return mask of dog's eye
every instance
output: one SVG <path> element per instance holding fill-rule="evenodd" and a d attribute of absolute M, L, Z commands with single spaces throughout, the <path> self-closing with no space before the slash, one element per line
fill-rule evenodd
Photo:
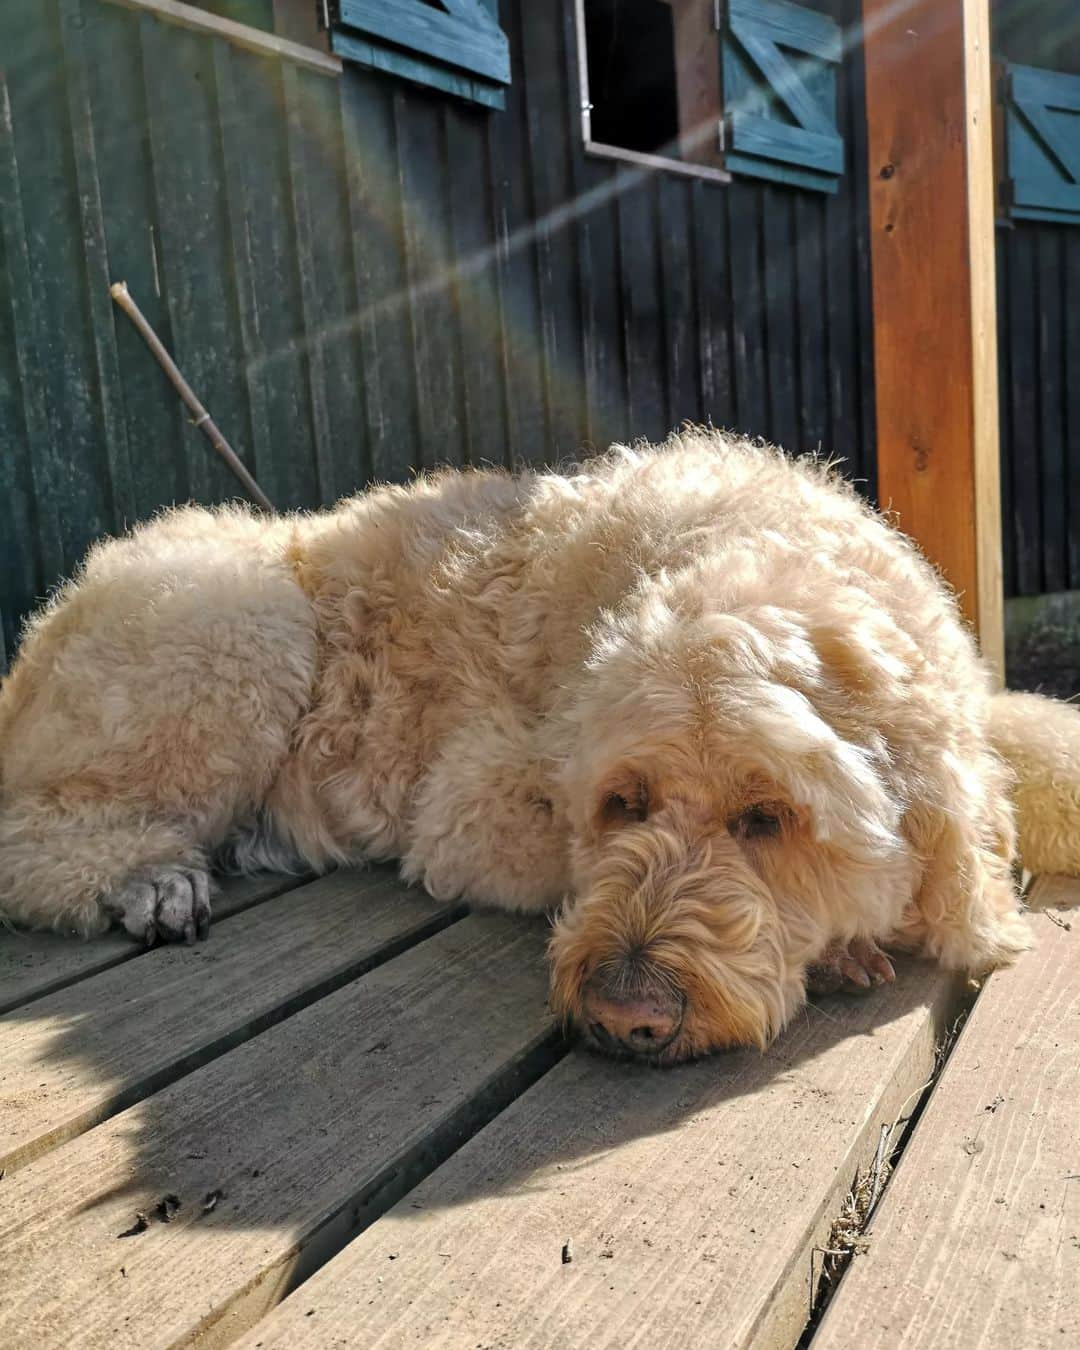
<path fill-rule="evenodd" d="M 776 837 L 780 832 L 782 824 L 780 815 L 774 810 L 764 807 L 753 807 L 739 814 L 729 824 L 729 830 L 736 838 L 746 840 L 766 839 Z"/>
<path fill-rule="evenodd" d="M 644 784 L 635 794 L 612 792 L 605 796 L 601 809 L 601 818 L 603 826 L 615 826 L 644 821 L 648 814 L 648 802 Z"/>

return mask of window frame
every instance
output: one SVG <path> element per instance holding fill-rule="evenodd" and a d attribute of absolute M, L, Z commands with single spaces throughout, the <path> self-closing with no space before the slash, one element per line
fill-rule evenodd
<path fill-rule="evenodd" d="M 594 140 L 592 136 L 591 121 L 592 104 L 589 91 L 588 58 L 586 39 L 585 0 L 575 0 L 575 20 L 579 93 L 579 107 L 583 147 L 586 155 L 632 165 L 644 170 L 668 172 L 717 184 L 729 184 L 732 180 L 732 173 L 726 169 L 631 149 Z M 721 136 L 724 125 L 722 106 L 717 114 L 717 134 Z"/>
<path fill-rule="evenodd" d="M 320 49 L 280 37 L 274 33 L 229 19 L 180 0 L 106 0 L 106 2 L 151 15 L 174 25 L 218 37 L 257 54 L 284 59 L 320 74 L 336 77 L 342 74 L 343 64 L 339 58 Z"/>

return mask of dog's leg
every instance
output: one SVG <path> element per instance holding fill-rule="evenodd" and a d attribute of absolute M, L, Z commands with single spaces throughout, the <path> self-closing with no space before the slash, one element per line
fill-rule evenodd
<path fill-rule="evenodd" d="M 102 931 L 114 919 L 139 941 L 194 939 L 207 933 L 210 917 L 210 885 L 201 850 L 188 825 L 145 819 L 114 802 L 63 806 L 44 795 L 25 797 L 0 810 L 0 916 L 27 927 L 48 927 L 85 936 Z"/>
<path fill-rule="evenodd" d="M 837 992 L 866 992 L 873 988 L 895 980 L 895 972 L 889 957 L 870 939 L 858 939 L 849 943 L 838 942 L 830 944 L 820 959 L 807 969 L 806 985 L 808 993 L 825 994 Z"/>
<path fill-rule="evenodd" d="M 942 794 L 949 808 L 935 811 L 924 806 L 913 808 L 904 824 L 917 853 L 926 858 L 921 885 L 895 936 L 902 945 L 913 947 L 949 968 L 983 972 L 1013 960 L 1031 945 L 1031 935 L 1021 912 L 1011 868 L 1014 851 L 1014 830 L 1005 772 L 996 757 L 986 752 L 965 763 L 957 761 Z"/>
<path fill-rule="evenodd" d="M 81 578 L 32 623 L 9 678 L 0 686 L 0 916 L 21 924 L 91 934 L 118 920 L 139 941 L 190 939 L 207 931 L 210 915 L 207 856 L 263 804 L 290 751 L 291 733 L 310 702 L 315 666 L 315 622 L 310 603 L 287 568 L 262 552 L 262 529 L 247 518 L 181 511 L 125 540 L 104 544 L 92 556 Z"/>

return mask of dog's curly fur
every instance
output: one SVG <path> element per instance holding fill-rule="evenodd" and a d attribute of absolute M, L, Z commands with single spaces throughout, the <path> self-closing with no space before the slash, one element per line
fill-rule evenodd
<path fill-rule="evenodd" d="M 32 621 L 0 698 L 0 901 L 11 921 L 93 934 L 118 915 L 133 930 L 192 936 L 192 914 L 165 916 L 165 877 L 197 876 L 227 846 L 241 871 L 400 857 L 403 875 L 442 900 L 459 896 L 523 911 L 563 906 L 551 941 L 553 1006 L 580 1018 L 585 990 L 597 978 L 676 993 L 682 1018 L 662 1057 L 672 1061 L 732 1042 L 767 1044 L 805 998 L 805 970 L 831 943 L 866 937 L 914 948 L 950 966 L 982 970 L 1012 958 L 1029 943 L 1011 878 L 1014 843 L 1009 771 L 991 745 L 992 687 L 949 593 L 926 562 L 824 466 L 714 432 L 695 429 L 656 447 L 618 448 L 570 474 L 449 473 L 359 495 L 330 512 L 264 521 L 240 509 L 180 509 L 92 551 L 81 574 Z M 1041 800 L 1076 815 L 1079 753 Z M 1023 759 L 1024 727 L 1052 708 L 1043 700 L 1026 717 L 1011 704 L 1003 717 L 1014 758 Z M 1080 864 L 1067 820 L 1054 861 Z M 1075 712 L 1051 709 L 1077 744 Z"/>

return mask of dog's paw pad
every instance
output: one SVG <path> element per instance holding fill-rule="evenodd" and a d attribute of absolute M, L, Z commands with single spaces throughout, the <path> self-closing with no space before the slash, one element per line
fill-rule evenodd
<path fill-rule="evenodd" d="M 834 943 L 825 951 L 820 961 L 807 968 L 807 992 L 818 994 L 825 994 L 837 992 L 862 993 L 895 980 L 895 972 L 889 957 L 871 940 L 858 939 L 848 944 Z"/>
<path fill-rule="evenodd" d="M 151 947 L 158 941 L 191 943 L 208 935 L 211 915 L 209 875 L 200 869 L 177 866 L 153 866 L 135 873 L 105 901 L 106 906 L 133 938 Z"/>

